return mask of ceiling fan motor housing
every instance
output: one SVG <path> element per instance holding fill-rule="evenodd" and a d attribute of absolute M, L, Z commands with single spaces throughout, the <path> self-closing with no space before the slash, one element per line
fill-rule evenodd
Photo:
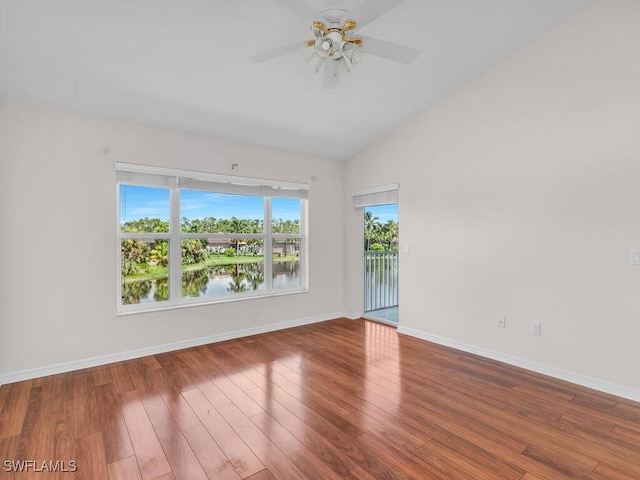
<path fill-rule="evenodd" d="M 331 24 L 331 27 L 339 28 L 340 25 L 340 21 L 349 11 L 341 8 L 329 8 L 318 12 L 320 16 L 322 16 L 325 20 Z"/>
<path fill-rule="evenodd" d="M 343 56 L 342 50 L 343 44 L 346 43 L 342 38 L 341 33 L 336 31 L 329 31 L 329 34 L 323 34 L 315 40 L 315 48 L 319 55 L 323 57 L 339 58 Z"/>

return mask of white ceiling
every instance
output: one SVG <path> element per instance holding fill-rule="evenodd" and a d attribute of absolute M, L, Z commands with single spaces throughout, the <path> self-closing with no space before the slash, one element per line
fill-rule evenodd
<path fill-rule="evenodd" d="M 308 25 L 271 0 L 0 0 L 0 97 L 39 104 L 334 159 L 345 160 L 420 111 L 427 108 L 588 5 L 592 0 L 408 0 L 363 28 L 361 33 L 418 48 L 422 51 L 416 63 L 406 65 L 367 55 L 334 90 L 323 90 L 321 74 L 315 74 L 303 59 L 309 54 L 304 49 L 261 65 L 249 62 L 248 56 L 295 41 L 313 38 Z M 305 0 L 316 11 L 331 7 L 352 8 L 361 0 Z"/>

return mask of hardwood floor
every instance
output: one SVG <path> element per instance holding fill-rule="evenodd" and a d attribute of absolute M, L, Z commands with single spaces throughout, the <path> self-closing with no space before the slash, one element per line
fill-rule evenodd
<path fill-rule="evenodd" d="M 0 479 L 192 480 L 207 479 L 453 479 L 640 479 L 640 404 L 399 334 L 391 327 L 362 320 L 337 320 L 7 385 L 0 387 Z M 29 472 L 12 471 L 28 460 Z"/>

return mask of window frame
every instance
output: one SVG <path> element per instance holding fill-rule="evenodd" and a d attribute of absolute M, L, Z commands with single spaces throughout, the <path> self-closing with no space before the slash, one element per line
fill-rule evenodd
<path fill-rule="evenodd" d="M 192 306 L 222 303 L 257 298 L 308 292 L 308 184 L 224 175 L 116 162 L 116 204 L 117 274 L 117 315 L 174 309 Z M 230 294 L 187 297 L 182 297 L 182 240 L 191 238 L 202 239 L 224 238 L 263 239 L 264 289 Z M 180 191 L 185 189 L 226 194 L 262 196 L 264 209 L 262 234 L 232 233 L 189 233 L 181 231 Z M 169 297 L 167 301 L 132 304 L 122 304 L 122 241 L 127 239 L 144 240 L 167 240 L 169 244 L 169 265 L 168 269 Z M 165 188 L 169 190 L 169 233 L 156 233 L 151 232 L 135 233 L 121 231 L 120 185 L 131 185 L 147 187 Z M 300 243 L 299 270 L 300 284 L 290 289 L 273 289 L 273 246 L 274 238 L 297 238 Z M 300 234 L 276 234 L 272 233 L 271 201 L 275 196 L 300 199 Z"/>

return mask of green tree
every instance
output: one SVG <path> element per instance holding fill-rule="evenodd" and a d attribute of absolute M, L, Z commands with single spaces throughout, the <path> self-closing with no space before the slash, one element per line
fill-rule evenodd
<path fill-rule="evenodd" d="M 150 258 L 150 248 L 144 241 L 135 239 L 126 239 L 121 242 L 121 267 L 122 275 L 125 276 L 142 272 L 145 268 Z"/>
<path fill-rule="evenodd" d="M 164 267 L 168 266 L 169 260 L 169 250 L 168 241 L 156 241 L 156 248 L 151 251 L 151 259 L 157 262 L 157 264 Z"/>
<path fill-rule="evenodd" d="M 219 226 L 216 218 L 212 217 L 206 217 L 202 219 L 195 219 L 191 220 L 185 217 L 181 218 L 181 231 L 184 233 L 219 233 Z"/>
<path fill-rule="evenodd" d="M 206 239 L 205 241 L 198 239 L 184 239 L 181 244 L 182 256 L 182 264 L 187 265 L 200 263 L 205 261 L 208 256 L 206 248 Z"/>
<path fill-rule="evenodd" d="M 381 227 L 381 239 L 386 246 L 389 251 L 397 249 L 399 229 L 398 227 L 398 223 L 393 220 L 389 220 Z"/>
<path fill-rule="evenodd" d="M 165 233 L 169 232 L 169 221 L 163 221 L 157 218 L 152 218 L 152 219 L 145 217 L 145 218 L 137 220 L 125 222 L 125 223 L 121 225 L 121 232 L 132 233 L 139 233 L 143 232 L 150 233 Z"/>
<path fill-rule="evenodd" d="M 272 229 L 273 233 L 280 234 L 300 234 L 300 223 L 298 219 L 292 220 L 284 220 L 281 218 L 273 219 L 272 224 Z"/>
<path fill-rule="evenodd" d="M 122 260 L 129 260 L 139 264 L 147 263 L 149 259 L 150 249 L 147 243 L 141 240 L 133 239 L 124 239 L 121 244 Z"/>
<path fill-rule="evenodd" d="M 252 233 L 252 225 L 250 221 L 245 219 L 239 219 L 235 216 L 230 219 L 229 224 L 229 233 Z M 246 241 L 246 239 L 235 238 L 234 240 L 236 247 L 236 253 L 239 254 L 239 248 L 240 242 Z"/>
<path fill-rule="evenodd" d="M 373 215 L 372 211 L 365 211 L 364 216 L 365 242 L 365 250 L 368 251 L 370 250 L 370 245 L 376 241 L 376 237 L 380 224 L 379 217 Z"/>

